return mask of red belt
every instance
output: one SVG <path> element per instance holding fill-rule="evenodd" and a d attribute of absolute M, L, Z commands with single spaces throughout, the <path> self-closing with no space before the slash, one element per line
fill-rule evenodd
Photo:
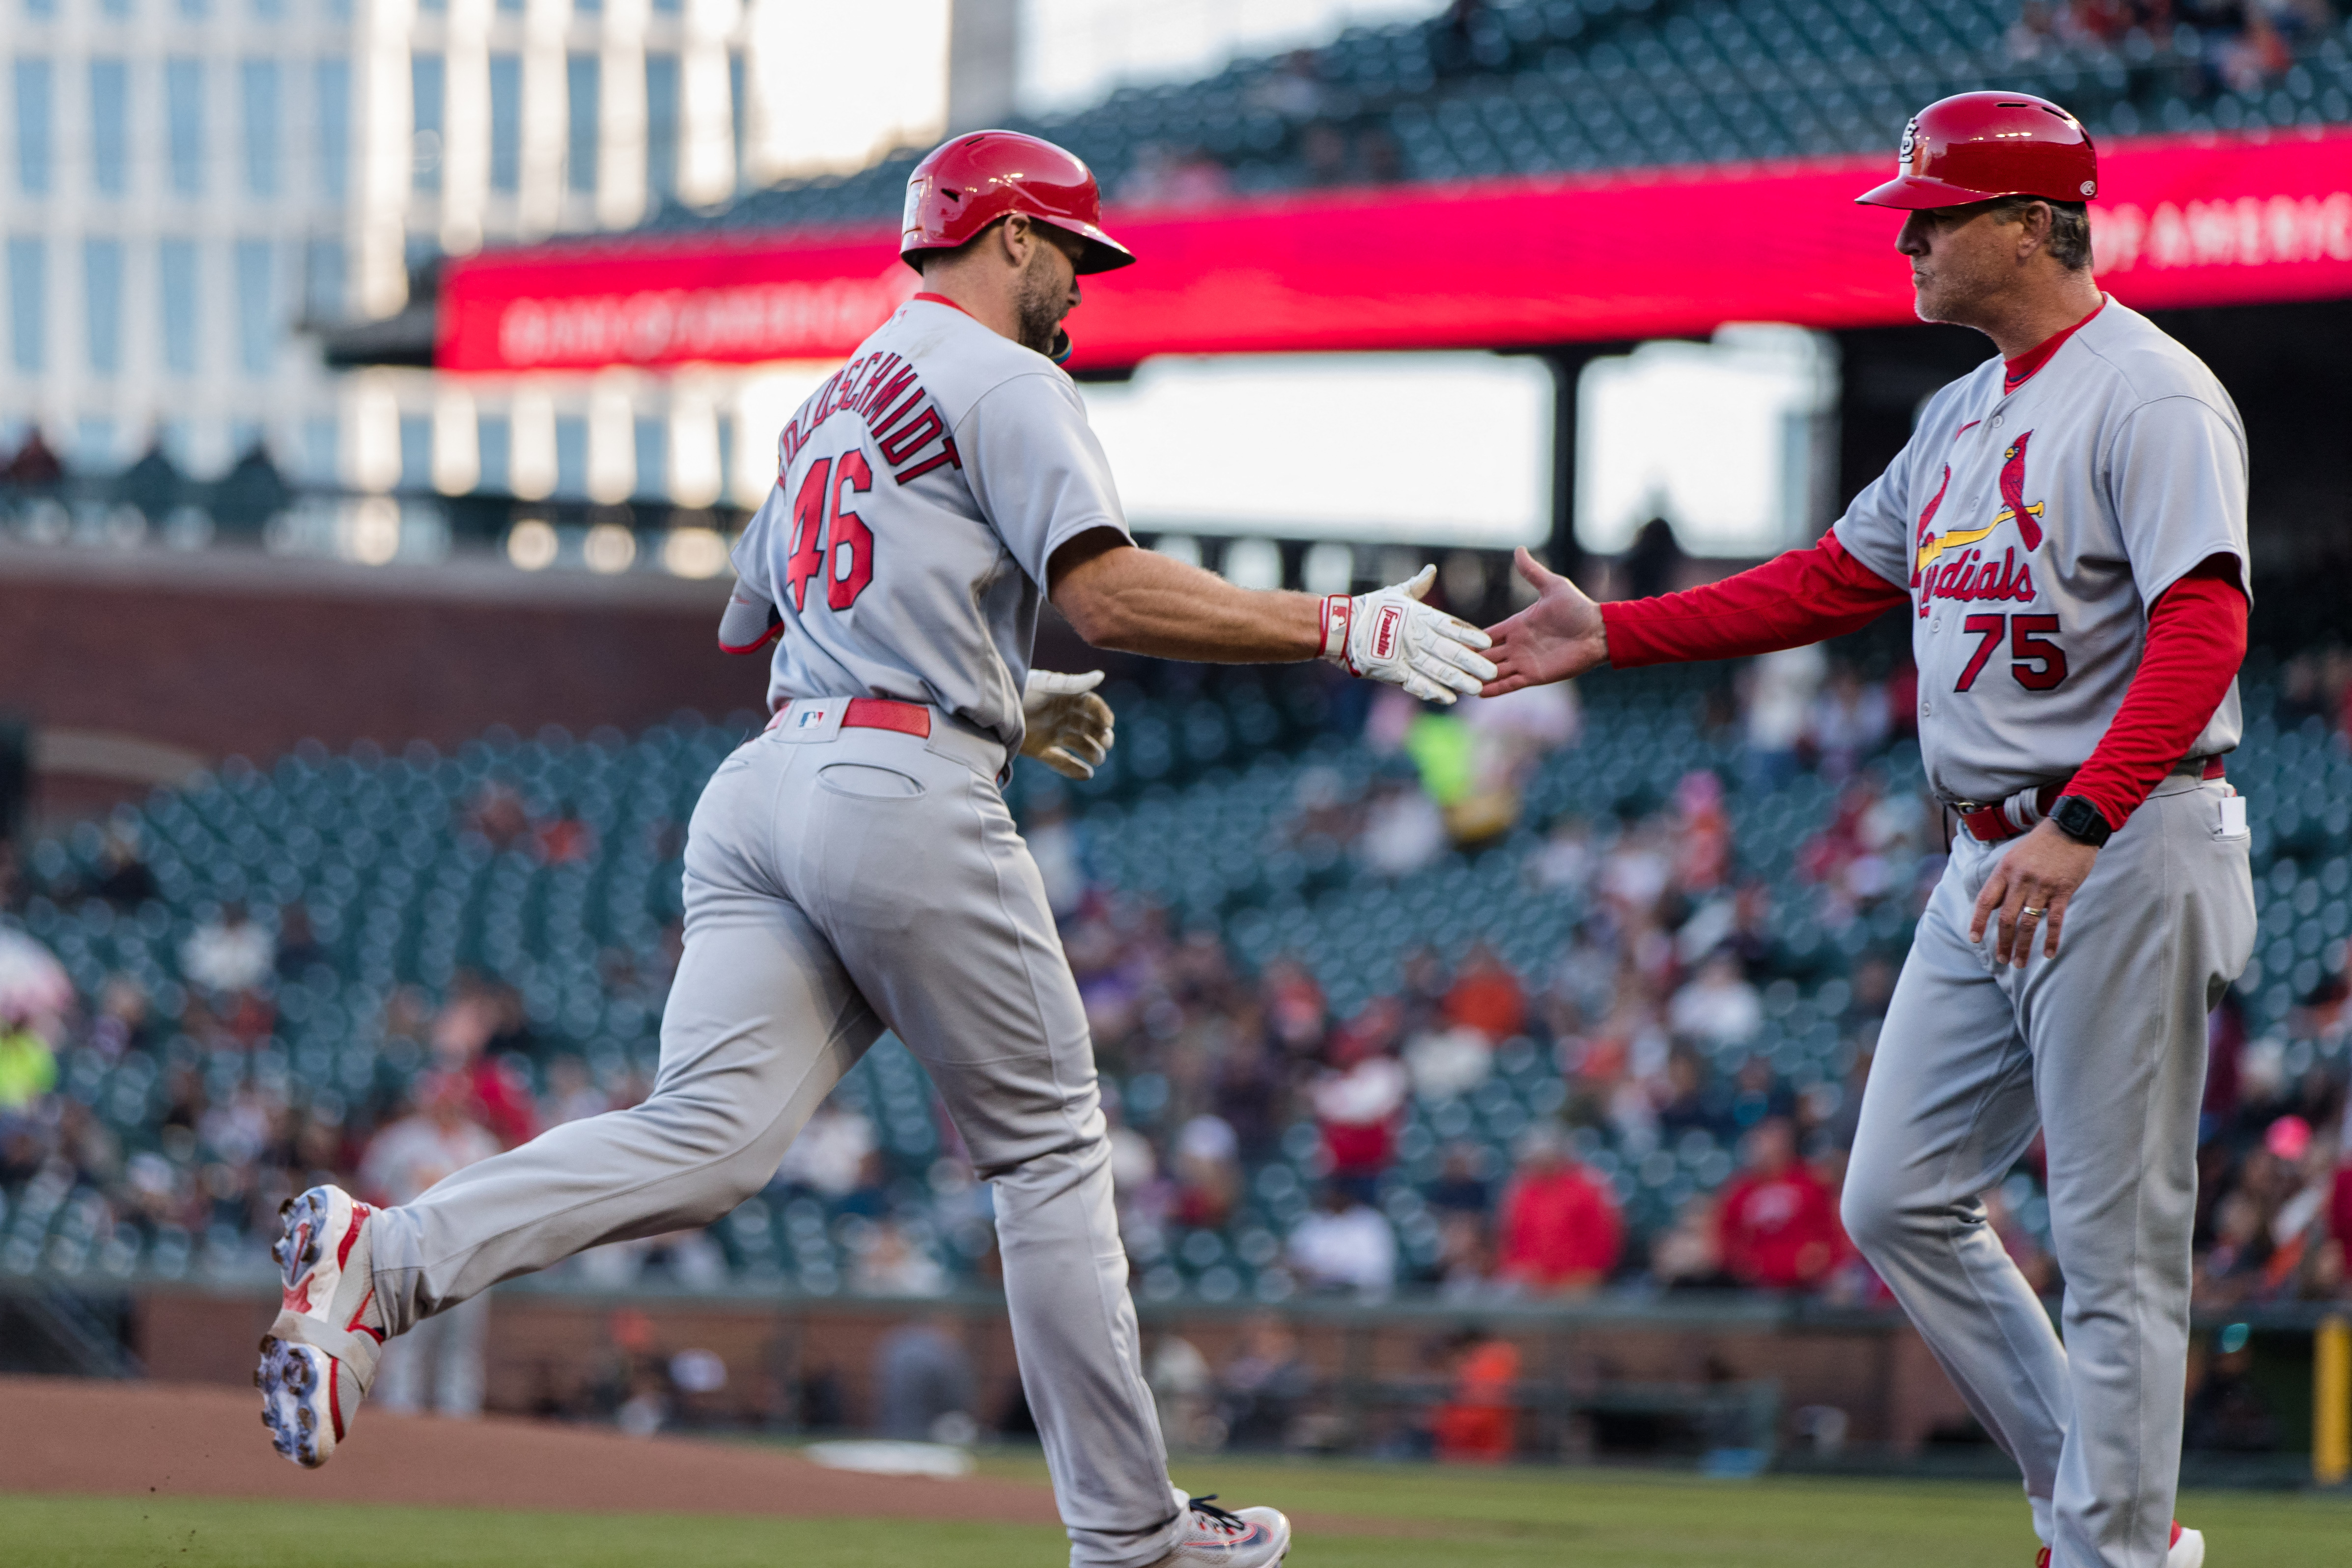
<path fill-rule="evenodd" d="M 2005 802 L 1980 806 L 1959 814 L 1960 825 L 1979 843 L 1999 842 L 2022 836 L 2029 829 L 2017 826 L 2007 817 Z M 2041 786 L 2034 796 L 2037 818 L 2045 816 L 2065 788 L 2062 782 Z"/>
<path fill-rule="evenodd" d="M 926 706 L 890 700 L 849 698 L 841 723 L 842 728 L 878 729 L 927 738 L 932 731 L 932 711 Z M 765 728 L 772 730 L 781 723 L 797 701 L 827 702 L 833 699 L 796 700 L 779 708 Z"/>
<path fill-rule="evenodd" d="M 2032 826 L 2020 826 L 2009 820 L 2005 801 L 1958 811 L 1960 825 L 1980 843 L 2000 842 L 2023 836 Z M 2225 770 L 2222 758 L 2219 755 L 2201 760 L 2201 763 L 2186 763 L 2173 769 L 2174 773 L 2196 772 L 2203 782 L 2224 778 Z M 2046 816 L 2064 791 L 2068 781 L 2061 781 L 2041 786 L 2034 796 L 2037 820 Z"/>

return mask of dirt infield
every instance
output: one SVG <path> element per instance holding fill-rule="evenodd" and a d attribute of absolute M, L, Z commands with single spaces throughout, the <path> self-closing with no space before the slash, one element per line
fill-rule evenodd
<path fill-rule="evenodd" d="M 826 1469 L 778 1449 L 682 1437 L 630 1438 L 610 1431 L 494 1416 L 468 1422 L 364 1413 L 353 1427 L 348 1450 L 318 1472 L 302 1472 L 270 1451 L 253 1394 L 215 1386 L 0 1377 L 0 1490 L 360 1502 L 572 1511 L 667 1511 L 806 1517 L 957 1519 L 1052 1526 L 1057 1520 L 1048 1489 L 995 1479 L 936 1479 L 876 1476 Z"/>

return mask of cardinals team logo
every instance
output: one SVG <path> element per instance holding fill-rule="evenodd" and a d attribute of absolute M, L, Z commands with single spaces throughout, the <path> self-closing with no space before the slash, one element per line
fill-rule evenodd
<path fill-rule="evenodd" d="M 2044 503 L 2024 501 L 2025 460 L 2032 432 L 2026 432 L 2004 450 L 1997 482 L 2002 508 L 1985 526 L 1935 532 L 1933 524 L 1949 484 L 1950 469 L 1947 464 L 1939 487 L 1920 515 L 1916 536 L 1916 561 L 1911 581 L 1918 616 L 1925 619 L 1934 603 L 1941 600 L 2035 602 L 2039 595 L 2032 574 L 2032 556 L 2042 541 Z M 2015 523 L 2018 542 L 2002 547 L 1998 560 L 1978 547 L 2003 525 Z"/>
<path fill-rule="evenodd" d="M 2043 536 L 2041 523 L 2046 502 L 2025 503 L 2023 497 L 2026 456 L 2031 431 L 2020 435 L 2005 450 L 1997 482 L 2003 507 L 1988 524 L 1980 528 L 1948 530 L 1938 536 L 1931 526 L 1951 477 L 1948 465 L 1945 468 L 1942 482 L 1920 517 L 1916 539 L 1916 555 L 1911 585 L 1917 586 L 1923 574 L 1943 558 L 1987 538 L 2004 523 L 2016 522 L 2021 542 L 2029 553 L 2038 548 Z"/>
<path fill-rule="evenodd" d="M 2021 434 L 2015 442 L 2006 449 L 1998 484 L 2004 508 L 1994 519 L 1993 527 L 2013 521 L 2018 526 L 2021 540 L 2029 552 L 2038 548 L 2043 535 L 2040 523 L 2045 502 L 2025 503 L 2022 499 L 2026 449 L 2031 437 L 2031 431 Z"/>
<path fill-rule="evenodd" d="M 1898 174 L 1923 174 L 1928 145 L 1919 135 L 1918 121 L 1915 118 L 1906 124 L 1898 151 Z"/>

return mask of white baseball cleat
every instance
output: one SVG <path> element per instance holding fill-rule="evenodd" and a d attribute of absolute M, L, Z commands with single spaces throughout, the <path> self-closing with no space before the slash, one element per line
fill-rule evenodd
<path fill-rule="evenodd" d="M 2202 1568 L 2204 1558 L 2204 1544 L 2200 1531 L 2184 1527 L 2177 1520 L 2172 1523 L 2168 1552 L 2163 1568 Z M 2051 1548 L 2043 1546 L 2037 1556 L 2036 1568 L 2050 1568 Z"/>
<path fill-rule="evenodd" d="M 261 1342 L 255 1383 L 263 1394 L 262 1417 L 278 1452 L 307 1468 L 323 1465 L 333 1454 L 371 1382 L 384 1336 L 373 1301 L 368 1224 L 373 1211 L 340 1188 L 326 1184 L 290 1199 L 280 1211 L 285 1233 L 272 1249 L 280 1266 L 283 1296 L 281 1312 Z"/>
<path fill-rule="evenodd" d="M 1186 1499 L 1186 1510 L 1176 1546 L 1150 1568 L 1273 1568 L 1286 1559 L 1292 1531 L 1288 1520 L 1277 1510 L 1259 1506 L 1233 1512 L 1214 1505 L 1214 1495 Z"/>

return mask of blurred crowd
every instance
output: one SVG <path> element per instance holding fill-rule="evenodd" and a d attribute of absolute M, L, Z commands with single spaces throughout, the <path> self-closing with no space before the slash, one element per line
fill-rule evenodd
<path fill-rule="evenodd" d="M 1252 112 L 1275 116 L 1296 128 L 1296 167 L 1284 181 L 1286 186 L 1335 187 L 1392 184 L 1403 177 L 1402 154 L 1393 136 L 1383 126 L 1349 124 L 1350 104 L 1336 103 L 1318 69 L 1316 50 L 1294 50 L 1247 91 L 1244 107 Z M 1129 207 L 1173 209 L 1213 205 L 1235 195 L 1234 174 L 1225 163 L 1203 147 L 1179 142 L 1155 142 L 1142 145 L 1111 193 L 1115 200 Z"/>
<path fill-rule="evenodd" d="M 2326 730 L 2352 742 L 2352 651 L 2336 645 L 2305 652 L 2287 660 L 2281 669 L 2277 719 L 2283 728 L 2316 717 Z"/>
<path fill-rule="evenodd" d="M 1121 1216 L 1131 1254 L 1144 1261 L 1166 1252 L 1173 1234 L 1222 1225 L 1243 1201 L 1245 1173 L 1272 1157 L 1286 1127 L 1315 1128 L 1316 1201 L 1284 1238 L 1283 1260 L 1301 1288 L 1376 1297 L 1417 1287 L 1464 1301 L 1587 1291 L 1612 1283 L 1835 1292 L 1859 1301 L 1878 1297 L 1839 1228 L 1835 1198 L 1868 1047 L 1846 1082 L 1817 1081 L 1801 1090 L 1763 1057 L 1740 1053 L 1763 1027 L 1767 1004 L 1748 966 L 1765 946 L 1760 889 L 1738 885 L 1714 775 L 1695 774 L 1664 809 L 1630 821 L 1565 819 L 1528 860 L 1527 876 L 1589 889 L 1594 906 L 1549 973 L 1520 975 L 1480 944 L 1450 967 L 1433 947 L 1404 953 L 1396 990 L 1339 1019 L 1305 966 L 1279 959 L 1245 982 L 1209 934 L 1175 935 L 1159 910 L 1095 892 L 1068 924 L 1066 935 L 1106 1066 L 1149 1096 L 1148 1121 L 1129 1108 L 1116 1131 Z M 1411 1204 L 1435 1223 L 1438 1246 L 1419 1260 L 1403 1255 L 1392 1220 L 1402 1132 L 1412 1105 L 1444 1106 L 1474 1092 L 1514 1056 L 1554 1068 L 1565 1091 L 1557 1115 L 1538 1119 L 1507 1146 L 1469 1138 L 1447 1142 Z M 1629 1226 L 1618 1181 L 1579 1156 L 1605 1145 L 1634 1160 L 1696 1135 L 1727 1152 L 1724 1170 L 1659 1232 Z M 1825 899 L 1843 898 L 1839 872 L 1857 858 L 1871 786 L 1860 782 L 1836 820 L 1812 838 L 1809 878 Z M 1841 1026 L 1866 1043 L 1892 990 L 1892 968 L 1874 959 L 1840 990 Z M 1376 833 L 1383 805 L 1376 799 L 1359 832 Z"/>
<path fill-rule="evenodd" d="M 2196 61 L 2184 89 L 2196 97 L 2220 90 L 2256 92 L 2285 76 L 2300 49 L 2333 28 L 2337 16 L 2331 0 L 2025 0 L 2006 40 L 2010 58 L 2020 63 L 2035 62 L 2063 46 L 2130 49 L 2134 42 L 2170 37 L 2174 49 Z"/>
<path fill-rule="evenodd" d="M 118 540 L 131 512 L 147 526 L 168 528 L 184 525 L 183 513 L 193 513 L 228 526 L 257 525 L 286 506 L 293 491 L 265 443 L 246 447 L 228 469 L 209 479 L 197 479 L 169 447 L 161 430 L 153 432 L 139 456 L 125 466 L 118 460 L 91 461 L 69 448 L 61 454 L 37 422 L 26 426 L 13 444 L 0 433 L 0 502 L 28 502 L 19 522 L 28 539 L 55 543 L 78 524 L 56 500 L 70 481 L 88 481 L 79 499 L 106 501 L 106 527 Z"/>
<path fill-rule="evenodd" d="M 1110 193 L 1122 206 L 1181 210 L 1218 205 L 1260 186 L 1283 189 L 1381 186 L 1405 179 L 1405 157 L 1396 137 L 1379 116 L 1366 116 L 1360 93 L 1327 79 L 1314 49 L 1297 49 L 1255 78 L 1241 94 L 1240 110 L 1282 128 L 1280 137 L 1224 153 L 1180 137 L 1144 142 Z M 2087 49 L 2119 54 L 2128 63 L 2144 62 L 2168 45 L 2175 60 L 2173 90 L 2190 103 L 2224 91 L 2255 93 L 2281 82 L 2305 51 L 2335 29 L 2343 9 L 2336 0 L 2024 0 L 2002 41 L 2001 52 L 2016 66 L 2056 65 L 2061 52 Z M 1495 7 L 1479 0 L 1455 0 L 1429 31 L 1429 68 L 1441 78 L 1495 65 Z"/>
<path fill-rule="evenodd" d="M 1032 824 L 1104 1071 L 1120 1227 L 1141 1279 L 1213 1234 L 1250 1267 L 1258 1297 L 1430 1295 L 1465 1306 L 1603 1291 L 1765 1290 L 1873 1308 L 1889 1297 L 1841 1229 L 1838 1192 L 1902 943 L 1860 941 L 1801 992 L 1779 961 L 1790 921 L 1879 934 L 1915 916 L 1943 865 L 1940 816 L 1916 789 L 1891 784 L 1913 689 L 1811 651 L 1759 660 L 1700 703 L 1738 763 L 1688 772 L 1663 800 L 1573 810 L 1504 838 L 1528 771 L 1586 725 L 1572 696 L 1556 690 L 1441 714 L 1375 700 L 1361 723 L 1379 771 L 1353 795 L 1323 768 L 1301 768 L 1282 836 L 1326 836 L 1361 865 L 1404 879 L 1464 846 L 1493 843 L 1526 885 L 1573 894 L 1574 927 L 1543 963 L 1516 967 L 1486 942 L 1400 952 L 1391 983 L 1342 1013 L 1309 963 L 1286 949 L 1247 967 L 1221 931 L 1089 878 L 1085 816 L 1042 814 Z M 11 1208 L 88 1202 L 94 1246 L 136 1237 L 142 1259 L 214 1244 L 257 1252 L 285 1197 L 322 1179 L 388 1204 L 552 1125 L 635 1103 L 648 1092 L 643 1053 L 589 1061 L 539 1037 L 512 988 L 463 973 L 443 996 L 396 985 L 371 1024 L 394 1070 L 358 1087 L 294 1074 L 274 1033 L 280 997 L 325 954 L 299 902 L 260 912 L 229 902 L 185 938 L 170 996 L 116 975 L 94 996 L 61 990 L 22 931 L 0 927 L 0 1196 Z M 2340 955 L 2281 1037 L 2251 1038 L 2233 995 L 2215 1015 L 2202 1139 L 2197 1299 L 2210 1311 L 2351 1295 L 2352 1160 L 2340 1043 L 2352 1025 Z M 935 1150 L 911 1165 L 867 1102 L 836 1095 L 793 1147 L 766 1197 L 844 1241 L 850 1291 L 932 1297 L 992 1274 L 986 1199 L 940 1109 Z M 1229 1367 L 1160 1367 L 1163 1396 L 1238 1435 L 1280 1424 L 1296 1361 L 1270 1320 Z M 572 1267 L 607 1288 L 659 1274 L 687 1287 L 723 1283 L 731 1265 L 722 1226 L 596 1250 Z M 2037 1146 L 1986 1202 L 1988 1220 L 2037 1288 L 2057 1290 Z M 534 816 L 493 784 L 451 825 L 556 863 L 598 851 L 570 812 Z M 68 1079 L 79 1060 L 152 1063 L 159 1117 L 152 1146 L 128 1148 Z M 478 1405 L 479 1324 L 452 1318 L 439 1344 L 393 1384 L 394 1403 Z M 1803 775 L 1824 780 L 1825 811 L 1782 831 L 1784 876 L 1735 828 L 1734 795 Z M 2284 668 L 2281 719 L 2352 721 L 2352 658 L 2326 651 Z M 156 895 L 134 833 L 119 824 L 87 886 L 42 891 L 137 910 Z M 1505 1084 L 1538 1109 L 1508 1135 L 1453 1110 Z M 1449 1352 L 1463 1379 L 1507 1379 L 1491 1345 Z M 1431 1443 L 1476 1446 L 1475 1400 Z M 1801 1061 L 1785 1047 L 1792 1008 L 1822 1047 Z M 1298 1173 L 1293 1203 L 1268 1204 L 1274 1168 Z M 660 995 L 667 974 L 631 971 L 611 981 Z M 2252 1419 L 2223 1401 L 2211 1422 Z"/>

